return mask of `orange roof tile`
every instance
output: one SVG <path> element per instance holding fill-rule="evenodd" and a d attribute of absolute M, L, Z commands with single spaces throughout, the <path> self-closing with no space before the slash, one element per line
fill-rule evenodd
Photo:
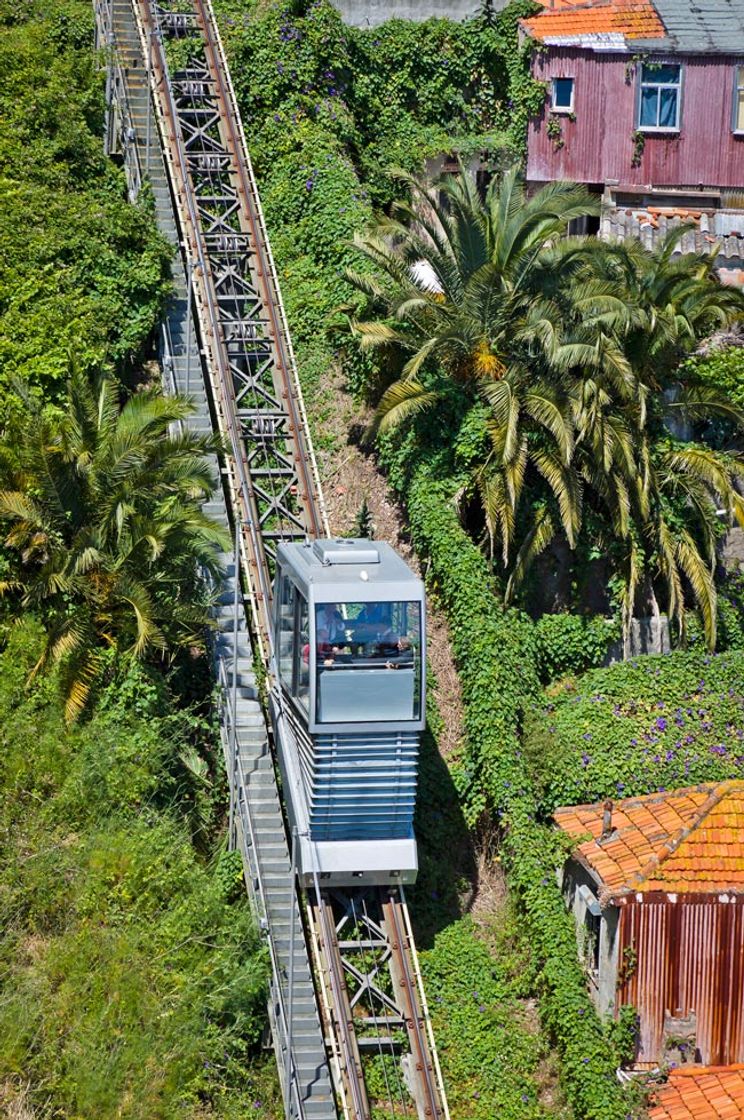
<path fill-rule="evenodd" d="M 667 1083 L 653 1093 L 649 1110 L 649 1120 L 740 1120 L 744 1115 L 744 1063 L 722 1067 L 688 1067 L 671 1071 Z"/>
<path fill-rule="evenodd" d="M 588 37 L 613 35 L 629 39 L 642 39 L 661 38 L 665 37 L 665 28 L 651 0 L 598 0 L 588 3 L 573 3 L 559 0 L 555 6 L 546 7 L 544 11 L 529 19 L 521 21 L 521 26 L 526 33 L 537 40 L 555 42 L 561 39 L 580 39 Z"/>
<path fill-rule="evenodd" d="M 559 808 L 553 817 L 564 832 L 578 840 L 590 836 L 578 844 L 574 853 L 596 873 L 611 896 L 634 892 L 705 892 L 744 891 L 744 781 L 728 781 L 723 783 L 698 786 L 614 802 L 611 820 L 612 832 L 602 841 L 604 804 Z"/>

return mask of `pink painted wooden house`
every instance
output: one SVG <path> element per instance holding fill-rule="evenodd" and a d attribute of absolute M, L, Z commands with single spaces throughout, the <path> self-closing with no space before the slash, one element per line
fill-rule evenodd
<path fill-rule="evenodd" d="M 650 244 L 672 223 L 692 219 L 697 227 L 683 242 L 682 249 L 719 247 L 718 265 L 723 279 L 744 283 L 744 0 L 601 0 L 580 4 L 565 0 L 548 0 L 542 12 L 522 22 L 522 31 L 540 46 L 533 56 L 533 76 L 546 84 L 544 110 L 529 123 L 527 178 L 534 185 L 561 178 L 585 183 L 605 200 L 601 231 L 602 236 L 636 236 Z"/>

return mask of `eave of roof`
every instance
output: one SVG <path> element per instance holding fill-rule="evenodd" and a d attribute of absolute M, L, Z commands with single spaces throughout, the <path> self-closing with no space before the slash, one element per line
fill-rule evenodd
<path fill-rule="evenodd" d="M 744 1112 L 744 1063 L 723 1067 L 693 1067 L 679 1068 L 671 1071 L 667 1083 L 654 1091 L 649 1108 L 649 1120 L 730 1120 L 741 1117 Z"/>
<path fill-rule="evenodd" d="M 599 49 L 625 49 L 627 41 L 655 39 L 663 39 L 665 34 L 663 24 L 650 0 L 598 0 L 593 3 L 571 4 L 564 3 L 557 7 L 546 8 L 543 12 L 521 22 L 521 27 L 531 37 L 548 45 L 576 45 Z"/>
<path fill-rule="evenodd" d="M 698 893 L 744 892 L 744 781 L 729 781 L 714 785 L 704 785 L 619 801 L 612 808 L 612 831 L 602 839 L 604 804 L 567 807 L 556 810 L 554 817 L 560 828 L 577 841 L 576 857 L 591 869 L 610 898 L 618 898 L 635 892 Z"/>

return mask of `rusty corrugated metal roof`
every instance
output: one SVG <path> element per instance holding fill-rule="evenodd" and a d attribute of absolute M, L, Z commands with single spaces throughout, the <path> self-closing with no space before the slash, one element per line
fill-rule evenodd
<path fill-rule="evenodd" d="M 548 8 L 534 17 L 521 21 L 521 25 L 525 32 L 537 40 L 553 44 L 577 43 L 597 37 L 601 40 L 607 36 L 614 40 L 663 38 L 665 34 L 664 25 L 650 0 L 597 0 L 597 2 L 580 4 L 562 3 L 558 6 Z"/>
<path fill-rule="evenodd" d="M 744 781 L 729 781 L 716 784 L 701 785 L 617 802 L 612 808 L 610 833 L 602 840 L 604 803 L 558 809 L 553 816 L 561 829 L 577 840 L 589 834 L 576 848 L 575 853 L 599 878 L 611 897 L 632 892 L 744 892 Z"/>
<path fill-rule="evenodd" d="M 694 1067 L 671 1070 L 668 1082 L 654 1093 L 649 1111 L 649 1120 L 739 1120 L 744 1114 L 744 1064 L 719 1067 Z"/>

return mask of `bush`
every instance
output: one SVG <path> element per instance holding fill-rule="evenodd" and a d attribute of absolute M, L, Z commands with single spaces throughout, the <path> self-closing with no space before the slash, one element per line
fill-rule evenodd
<path fill-rule="evenodd" d="M 0 1082 L 19 1079 L 30 1085 L 30 1102 L 43 1114 L 146 1120 L 210 1115 L 233 1119 L 246 1114 L 259 1096 L 265 1099 L 264 1116 L 274 1115 L 275 1084 L 257 1061 L 260 1036 L 264 1028 L 267 963 L 243 890 L 235 892 L 233 857 L 216 856 L 209 864 L 201 858 L 193 842 L 193 792 L 177 749 L 194 736 L 195 718 L 172 708 L 163 679 L 149 678 L 136 666 L 110 686 L 123 696 L 71 731 L 65 727 L 54 680 L 46 679 L 24 692 L 25 678 L 38 652 L 41 635 L 31 623 L 13 629 L 8 647 L 0 657 L 0 826 L 7 846 L 0 877 L 0 899 L 5 914 L 0 1009 Z M 202 725 L 200 747 L 208 756 L 209 729 Z M 133 692 L 139 696 L 139 712 L 130 699 Z M 218 838 L 211 820 L 211 846 Z"/>
<path fill-rule="evenodd" d="M 613 620 L 598 616 L 589 617 L 565 613 L 542 615 L 535 624 L 536 655 L 538 671 L 541 681 L 547 682 L 571 673 L 575 674 L 601 665 L 613 640 L 619 636 L 620 628 Z"/>
<path fill-rule="evenodd" d="M 744 773 L 744 653 L 736 651 L 716 655 L 678 651 L 665 656 L 645 657 L 587 673 L 577 682 L 565 683 L 530 714 L 524 744 L 540 793 L 541 806 L 548 812 L 559 806 L 637 795 L 708 781 L 739 777 Z"/>

